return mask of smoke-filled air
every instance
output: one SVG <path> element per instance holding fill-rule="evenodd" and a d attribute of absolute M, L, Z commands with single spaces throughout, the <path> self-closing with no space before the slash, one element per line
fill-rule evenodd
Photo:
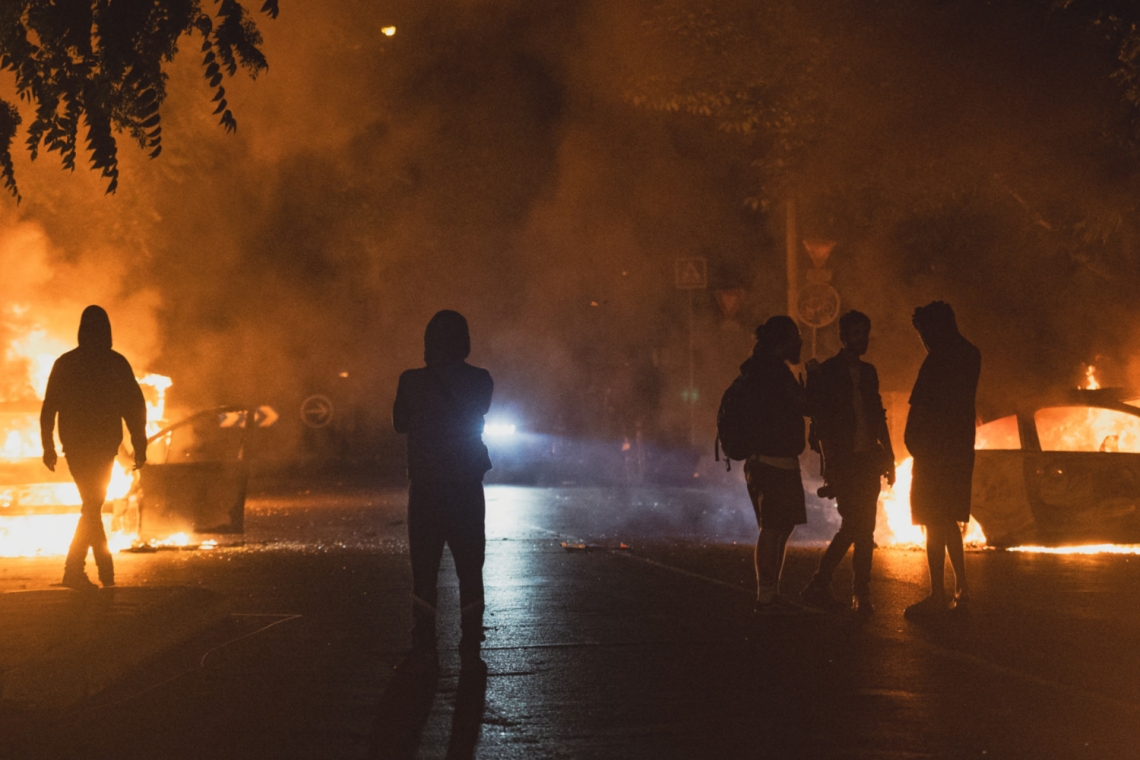
<path fill-rule="evenodd" d="M 665 446 L 688 442 L 688 297 L 674 286 L 675 259 L 707 259 L 708 288 L 693 292 L 695 442 L 711 449 L 717 400 L 750 350 L 755 324 L 787 310 L 786 225 L 794 203 L 798 238 L 835 242 L 826 265 L 845 308 L 859 308 L 874 320 L 871 351 L 887 394 L 908 392 L 924 352 L 909 323 L 916 304 L 946 299 L 987 360 L 978 402 L 983 419 L 999 416 L 1024 394 L 1077 385 L 1087 364 L 1100 366 L 1103 384 L 1126 385 L 1137 370 L 1131 315 L 1137 304 L 1134 210 L 1135 161 L 1115 47 L 1093 31 L 1086 9 L 1070 4 L 683 2 L 433 3 L 288 0 L 277 19 L 259 18 L 268 71 L 226 81 L 237 132 L 219 128 L 194 42 L 188 39 L 168 68 L 162 155 L 153 160 L 120 135 L 121 174 L 115 194 L 82 162 L 70 173 L 48 152 L 31 162 L 19 136 L 13 150 L 22 199 L 0 205 L 0 253 L 4 261 L 2 339 L 9 345 L 45 329 L 57 354 L 70 342 L 85 303 L 106 305 L 115 326 L 116 345 L 138 369 L 172 377 L 171 403 L 185 409 L 225 403 L 270 403 L 289 416 L 310 393 L 333 394 L 354 417 L 354 447 L 372 446 L 383 434 L 398 371 L 421 361 L 423 324 L 439 308 L 458 309 L 472 324 L 474 362 L 496 368 L 496 411 L 537 432 L 610 440 L 643 438 Z M 838 346 L 835 323 L 805 334 L 805 355 L 831 356 Z M 5 399 L 28 394 L 5 380 Z M 800 275 L 814 265 L 800 246 Z"/>

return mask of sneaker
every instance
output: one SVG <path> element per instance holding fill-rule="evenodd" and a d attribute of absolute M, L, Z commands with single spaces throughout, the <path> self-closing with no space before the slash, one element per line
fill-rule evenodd
<path fill-rule="evenodd" d="M 961 614 L 968 613 L 970 609 L 970 601 L 968 592 L 959 592 L 955 594 L 951 611 L 957 614 Z"/>
<path fill-rule="evenodd" d="M 851 611 L 860 616 L 868 616 L 874 613 L 874 607 L 868 594 L 856 595 L 853 599 Z"/>
<path fill-rule="evenodd" d="M 913 620 L 928 620 L 941 616 L 947 612 L 947 607 L 944 597 L 929 596 L 919 602 L 907 607 L 904 612 L 904 617 Z"/>
<path fill-rule="evenodd" d="M 80 572 L 65 572 L 63 579 L 60 585 L 64 587 L 79 591 L 88 591 L 95 590 L 99 587 L 89 579 L 85 573 Z"/>
<path fill-rule="evenodd" d="M 826 611 L 846 611 L 850 606 L 834 597 L 829 586 L 819 581 L 812 581 L 801 592 L 800 597 L 807 605 Z"/>

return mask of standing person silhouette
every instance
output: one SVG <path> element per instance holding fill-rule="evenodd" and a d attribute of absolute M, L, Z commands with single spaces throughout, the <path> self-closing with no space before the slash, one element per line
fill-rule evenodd
<path fill-rule="evenodd" d="M 78 347 L 57 358 L 50 373 L 40 417 L 43 463 L 54 472 L 58 459 L 53 437 L 58 413 L 60 439 L 70 472 L 77 485 L 82 501 L 81 515 L 66 560 L 62 585 L 77 590 L 95 589 L 84 569 L 88 548 L 93 552 L 100 580 L 104 587 L 114 587 L 114 570 L 101 515 L 114 460 L 123 438 L 122 425 L 126 422 L 133 448 L 136 470 L 146 463 L 146 408 L 144 399 L 129 362 L 112 348 L 111 326 L 106 310 L 92 304 L 82 312 L 78 334 Z"/>
<path fill-rule="evenodd" d="M 482 438 L 484 419 L 492 401 L 493 381 L 488 371 L 465 363 L 471 347 L 467 320 L 456 311 L 445 310 L 433 315 L 424 334 L 424 368 L 406 370 L 401 376 L 393 409 L 393 424 L 397 433 L 406 434 L 409 484 L 408 509 L 409 550 L 413 577 L 413 613 L 412 652 L 400 667 L 408 673 L 427 674 L 437 671 L 436 612 L 438 574 L 444 545 L 450 546 L 459 583 L 461 632 L 460 657 L 463 671 L 485 672 L 486 666 L 480 658 L 484 607 L 483 567 L 485 555 L 485 502 L 482 480 L 492 464 Z"/>
<path fill-rule="evenodd" d="M 757 584 L 757 596 L 754 611 L 761 614 L 792 609 L 778 594 L 787 543 L 796 525 L 807 523 L 805 498 L 798 458 L 805 447 L 805 431 L 806 399 L 804 389 L 787 365 L 800 363 L 802 340 L 796 322 L 786 315 L 772 317 L 756 329 L 756 342 L 751 357 L 741 365 L 741 374 L 752 380 L 758 417 L 754 452 L 745 462 L 744 470 L 748 492 L 760 529 L 754 556 Z"/>
<path fill-rule="evenodd" d="M 826 609 L 853 609 L 864 616 L 873 612 L 870 590 L 875 525 L 882 475 L 892 486 L 895 478 L 894 457 L 875 367 L 861 358 L 868 351 L 871 326 L 870 317 L 852 309 L 839 318 L 839 331 L 842 347 L 838 354 L 814 368 L 809 362 L 807 391 L 812 418 L 812 432 L 825 463 L 825 482 L 834 495 L 843 522 L 821 559 L 817 572 L 801 595 L 807 603 Z M 831 587 L 834 572 L 853 544 L 853 597 L 842 601 L 832 596 Z"/>
<path fill-rule="evenodd" d="M 928 352 L 919 372 L 911 396 L 904 441 L 914 460 L 910 498 L 913 524 L 924 526 L 931 591 L 928 597 L 905 609 L 908 618 L 921 618 L 939 614 L 947 609 L 945 594 L 945 561 L 948 553 L 955 575 L 955 608 L 967 610 L 969 595 L 964 562 L 964 550 L 960 525 L 969 521 L 976 421 L 975 396 L 981 368 L 980 351 L 959 333 L 953 309 L 946 302 L 936 301 L 915 309 L 911 320 Z"/>

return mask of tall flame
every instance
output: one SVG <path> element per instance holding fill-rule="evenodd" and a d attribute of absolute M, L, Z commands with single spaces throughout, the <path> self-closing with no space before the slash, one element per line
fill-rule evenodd
<path fill-rule="evenodd" d="M 925 544 L 925 534 L 922 527 L 912 524 L 909 494 L 913 473 L 913 459 L 908 457 L 896 467 L 896 481 L 893 487 L 887 485 L 880 495 L 881 514 L 884 518 L 876 529 L 877 539 L 881 543 L 897 545 Z M 971 545 L 984 545 L 986 541 L 984 533 L 977 521 L 971 518 L 963 533 L 964 542 Z"/>

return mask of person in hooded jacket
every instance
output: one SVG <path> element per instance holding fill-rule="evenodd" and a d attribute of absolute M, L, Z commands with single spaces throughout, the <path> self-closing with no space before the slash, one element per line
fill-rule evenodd
<path fill-rule="evenodd" d="M 66 560 L 62 585 L 79 590 L 96 588 L 84 570 L 88 548 L 93 552 L 100 581 L 104 587 L 114 586 L 114 568 L 101 516 L 114 460 L 122 441 L 122 427 L 125 420 L 130 435 L 136 469 L 146 463 L 146 408 L 141 389 L 126 358 L 112 350 L 111 326 L 106 310 L 92 304 L 82 312 L 78 334 L 78 347 L 57 358 L 50 373 L 40 417 L 44 464 L 54 472 L 58 459 L 53 437 L 58 414 L 59 436 L 71 475 L 76 483 L 82 500 L 81 515 Z"/>
<path fill-rule="evenodd" d="M 913 524 L 924 526 L 931 595 L 905 609 L 904 615 L 909 618 L 925 618 L 939 615 L 948 608 L 945 592 L 945 563 L 948 555 L 955 575 L 954 609 L 963 612 L 968 609 L 969 595 L 964 562 L 964 548 L 960 524 L 967 524 L 970 518 L 976 418 L 976 394 L 981 368 L 981 352 L 959 332 L 952 306 L 944 302 L 936 301 L 915 309 L 911 319 L 928 353 L 921 366 L 912 391 L 903 441 L 914 459 L 910 497 Z"/>
<path fill-rule="evenodd" d="M 436 638 L 437 580 L 444 544 L 451 549 L 459 584 L 461 632 L 460 655 L 463 670 L 486 670 L 479 654 L 483 637 L 484 590 L 482 576 L 485 552 L 485 502 L 482 480 L 492 464 L 482 438 L 484 418 L 490 407 L 493 391 L 492 376 L 485 370 L 465 363 L 471 347 L 467 320 L 456 311 L 445 310 L 433 315 L 424 334 L 424 367 L 405 371 L 400 377 L 392 415 L 395 432 L 406 435 L 409 485 L 408 508 L 408 536 L 413 578 L 413 606 L 412 653 L 402 667 L 417 673 L 437 668 Z"/>
<path fill-rule="evenodd" d="M 756 330 L 756 341 L 752 355 L 741 366 L 741 374 L 752 379 L 759 419 L 754 453 L 746 460 L 744 470 L 748 492 L 760 529 L 754 555 L 757 584 L 756 613 L 763 613 L 790 609 L 778 593 L 787 542 L 796 526 L 807 522 L 805 498 L 798 459 L 805 447 L 805 417 L 807 410 L 805 390 L 793 374 L 788 364 L 799 364 L 802 342 L 797 324 L 789 316 L 773 316 Z"/>

